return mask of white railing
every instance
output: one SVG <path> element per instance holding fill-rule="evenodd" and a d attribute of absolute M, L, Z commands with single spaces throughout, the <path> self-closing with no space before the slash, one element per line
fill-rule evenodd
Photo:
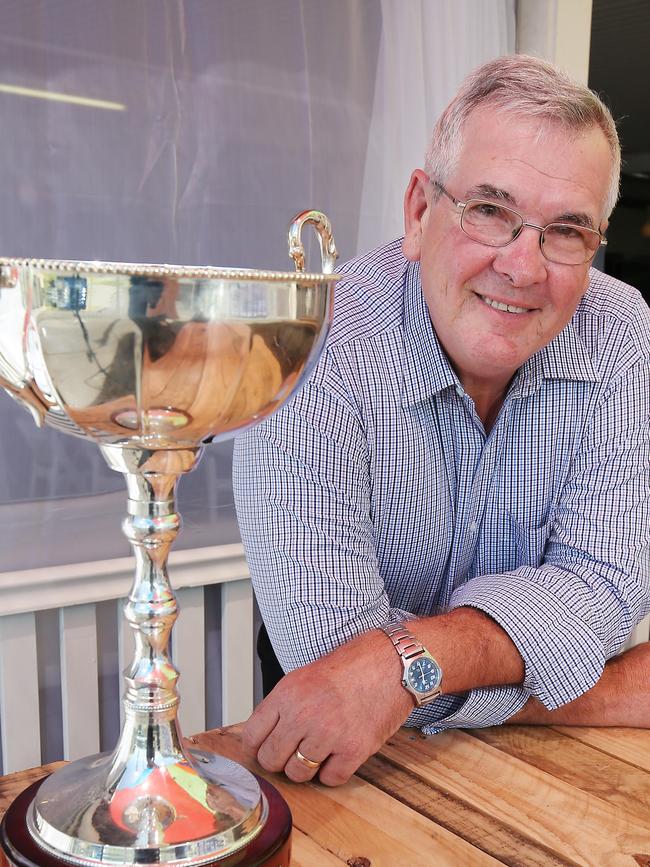
<path fill-rule="evenodd" d="M 134 562 L 131 556 L 113 560 L 0 573 L 0 719 L 2 771 L 7 773 L 42 764 L 42 733 L 51 721 L 44 719 L 40 699 L 37 612 L 57 609 L 60 662 L 61 718 L 53 723 L 62 725 L 63 755 L 52 758 L 74 759 L 100 750 L 100 716 L 97 611 L 96 605 L 113 599 L 118 607 L 118 668 L 121 673 L 133 656 L 133 632 L 122 616 L 122 607 L 132 581 Z M 253 639 L 254 599 L 241 544 L 232 544 L 215 547 L 171 552 L 168 571 L 179 600 L 181 614 L 173 629 L 172 648 L 173 661 L 182 673 L 178 689 L 186 698 L 181 704 L 180 721 L 185 734 L 206 729 L 206 715 L 204 602 L 205 588 L 220 584 L 221 608 L 221 724 L 228 724 L 248 717 L 253 707 L 254 688 Z"/>

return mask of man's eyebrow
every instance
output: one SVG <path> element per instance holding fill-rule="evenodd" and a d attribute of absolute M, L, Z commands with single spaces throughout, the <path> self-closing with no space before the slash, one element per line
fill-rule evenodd
<path fill-rule="evenodd" d="M 487 183 L 483 183 L 475 186 L 468 190 L 466 195 L 466 199 L 475 198 L 482 198 L 495 199 L 512 205 L 516 205 L 516 201 L 512 195 L 507 191 Z"/>
<path fill-rule="evenodd" d="M 577 213 L 573 212 L 566 212 L 554 218 L 552 222 L 567 223 L 573 224 L 587 228 L 594 229 L 594 221 L 588 214 L 580 212 Z"/>

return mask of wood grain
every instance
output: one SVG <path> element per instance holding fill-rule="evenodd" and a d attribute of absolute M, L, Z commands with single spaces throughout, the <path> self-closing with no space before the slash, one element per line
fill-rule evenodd
<path fill-rule="evenodd" d="M 292 841 L 291 867 L 341 867 L 345 865 L 345 861 L 320 846 L 294 825 Z"/>
<path fill-rule="evenodd" d="M 620 807 L 643 823 L 650 825 L 650 780 L 648 773 L 628 763 L 570 737 L 559 731 L 527 726 L 508 726 L 499 730 L 494 728 L 474 730 L 471 734 L 479 740 L 606 802 Z"/>
<path fill-rule="evenodd" d="M 615 756 L 630 764 L 642 769 L 650 773 L 650 732 L 644 729 L 626 728 L 554 727 L 556 731 L 576 740 L 589 745 L 610 755 Z"/>
<path fill-rule="evenodd" d="M 634 730 L 516 727 L 446 732 L 427 738 L 415 730 L 402 729 L 343 787 L 331 788 L 316 784 L 295 785 L 281 775 L 269 774 L 241 759 L 240 725 L 199 735 L 193 744 L 223 754 L 250 767 L 271 781 L 287 800 L 294 816 L 293 867 L 331 867 L 357 865 L 375 867 L 484 867 L 504 864 L 513 867 L 650 867 L 650 773 L 644 766 L 650 745 L 650 733 Z M 22 789 L 63 762 L 0 778 L 0 814 Z"/>
<path fill-rule="evenodd" d="M 650 820 L 644 821 L 612 805 L 461 731 L 447 732 L 428 738 L 400 730 L 380 751 L 383 757 L 411 773 L 427 784 L 447 791 L 451 796 L 511 828 L 517 839 L 526 838 L 546 850 L 561 853 L 567 863 L 600 867 L 638 864 L 634 856 L 648 857 L 650 852 Z M 503 859 L 505 863 L 524 864 L 528 862 L 518 860 L 517 846 L 513 845 L 511 860 Z"/>
<path fill-rule="evenodd" d="M 381 756 L 377 755 L 369 759 L 357 772 L 362 778 L 378 787 L 397 800 L 472 844 L 479 850 L 490 856 L 493 863 L 533 867 L 565 867 L 576 863 L 557 854 L 528 836 L 525 831 L 500 820 L 449 792 L 445 787 L 422 781 L 418 777 Z"/>

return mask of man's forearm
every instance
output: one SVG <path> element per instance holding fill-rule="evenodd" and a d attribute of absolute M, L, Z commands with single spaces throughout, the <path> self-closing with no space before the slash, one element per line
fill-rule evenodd
<path fill-rule="evenodd" d="M 524 661 L 511 638 L 494 620 L 480 610 L 462 606 L 444 615 L 413 620 L 408 623 L 408 628 L 439 662 L 443 672 L 443 693 L 462 693 L 474 688 L 522 683 L 525 675 Z"/>

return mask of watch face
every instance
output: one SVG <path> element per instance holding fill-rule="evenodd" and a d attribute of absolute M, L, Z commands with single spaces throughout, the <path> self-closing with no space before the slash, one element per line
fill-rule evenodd
<path fill-rule="evenodd" d="M 439 666 L 428 657 L 424 656 L 411 662 L 407 670 L 407 679 L 409 686 L 417 692 L 423 694 L 427 693 L 439 686 L 442 672 Z"/>

